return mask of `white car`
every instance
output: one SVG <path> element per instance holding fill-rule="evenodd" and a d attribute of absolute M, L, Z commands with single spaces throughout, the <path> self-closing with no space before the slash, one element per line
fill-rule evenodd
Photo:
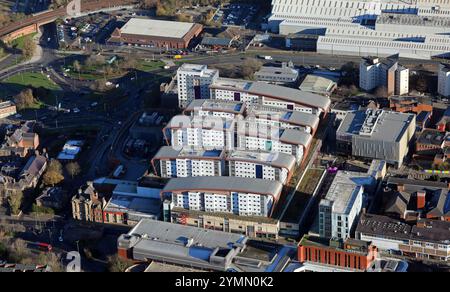
<path fill-rule="evenodd" d="M 74 113 L 80 113 L 80 109 L 76 108 L 75 108 L 71 111 Z"/>

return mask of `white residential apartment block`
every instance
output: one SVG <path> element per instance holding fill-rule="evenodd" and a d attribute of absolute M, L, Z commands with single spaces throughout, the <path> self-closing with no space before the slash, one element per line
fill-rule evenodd
<path fill-rule="evenodd" d="M 371 91 L 377 88 L 384 88 L 386 96 L 397 95 L 409 94 L 409 69 L 399 65 L 397 61 L 393 59 L 389 59 L 381 61 L 378 57 L 363 57 L 360 63 L 360 88 L 366 91 Z"/>
<path fill-rule="evenodd" d="M 203 99 L 201 100 L 194 100 L 188 105 L 184 111 L 184 114 L 194 116 L 210 116 L 223 118 L 230 119 L 234 119 L 238 117 L 242 117 L 245 113 L 246 106 L 243 102 L 228 101 L 208 99 Z"/>
<path fill-rule="evenodd" d="M 293 110 L 313 114 L 319 116 L 322 114 L 326 115 L 330 107 L 331 103 L 330 99 L 326 97 L 312 93 L 272 84 L 268 84 L 263 82 L 254 82 L 242 80 L 220 78 L 218 70 L 211 70 L 203 65 L 184 65 L 179 69 L 177 74 L 178 82 L 179 107 L 186 108 L 193 100 L 204 99 L 211 99 L 234 102 L 240 102 L 248 106 L 256 105 L 271 106 L 288 110 Z M 219 111 L 211 111 L 216 113 Z"/>
<path fill-rule="evenodd" d="M 365 0 L 272 0 L 272 12 L 268 21 L 268 28 L 283 35 L 296 34 L 306 34 L 318 36 L 317 51 L 324 54 L 364 56 L 376 55 L 385 57 L 397 54 L 401 57 L 421 59 L 429 59 L 436 57 L 448 56 L 450 51 L 450 41 L 447 35 L 450 31 L 450 0 L 413 0 L 409 1 L 397 0 L 381 0 L 377 1 Z"/>
<path fill-rule="evenodd" d="M 224 213 L 233 214 L 241 216 L 254 216 L 269 217 L 282 191 L 282 184 L 278 182 L 255 179 L 232 177 L 190 177 L 188 178 L 177 178 L 171 179 L 162 191 L 162 197 L 172 199 L 172 207 L 180 208 L 193 211 L 198 211 L 214 213 Z"/>
<path fill-rule="evenodd" d="M 323 113 L 326 114 L 330 108 L 331 102 L 329 98 L 309 92 L 300 91 L 300 90 L 262 82 L 255 82 L 240 80 L 222 78 L 218 78 L 211 86 L 211 98 L 219 100 L 235 101 L 244 102 L 248 108 L 255 105 L 268 106 L 292 111 L 296 111 L 313 114 L 319 116 Z"/>
<path fill-rule="evenodd" d="M 438 79 L 438 93 L 443 96 L 446 97 L 450 97 L 450 65 L 448 64 L 441 64 L 439 68 Z"/>
<path fill-rule="evenodd" d="M 179 97 L 179 107 L 182 108 L 186 107 L 192 100 L 199 99 L 210 99 L 210 91 L 209 87 L 219 76 L 219 71 L 212 69 L 208 69 L 206 65 L 183 64 L 177 71 L 178 99 Z"/>
<path fill-rule="evenodd" d="M 410 75 L 409 69 L 403 66 L 399 66 L 395 74 L 395 94 L 400 95 L 405 95 L 409 93 L 409 73 Z"/>
<path fill-rule="evenodd" d="M 172 118 L 168 125 L 163 130 L 163 131 L 167 144 L 178 148 L 189 147 L 196 149 L 233 149 L 235 144 L 234 138 L 235 128 L 235 121 L 216 117 L 212 117 L 184 116 L 180 115 Z"/>
<path fill-rule="evenodd" d="M 237 150 L 229 152 L 226 156 L 226 163 L 228 170 L 228 175 L 231 176 L 246 178 L 253 178 L 274 181 L 278 181 L 285 185 L 290 179 L 294 171 L 296 164 L 296 160 L 294 156 L 288 154 L 256 151 L 239 151 Z"/>
<path fill-rule="evenodd" d="M 299 164 L 302 162 L 312 142 L 312 135 L 303 131 L 288 129 L 277 128 L 250 122 L 243 122 L 238 124 L 237 135 L 237 145 L 238 149 L 247 150 L 272 152 L 289 154 L 294 156 Z"/>
<path fill-rule="evenodd" d="M 357 222 L 358 217 L 362 209 L 363 201 L 364 186 L 372 184 L 374 179 L 367 174 L 351 172 L 338 171 L 324 199 L 322 199 L 319 205 L 319 233 L 321 237 L 328 238 L 340 238 L 345 240 L 350 237 L 350 232 Z"/>
<path fill-rule="evenodd" d="M 270 107 L 264 106 L 253 106 L 247 109 L 246 120 L 250 122 L 254 122 L 280 128 L 287 129 L 299 130 L 304 131 L 310 134 L 314 135 L 318 127 L 320 122 L 320 118 L 315 115 L 301 112 L 284 110 L 279 108 Z"/>
<path fill-rule="evenodd" d="M 220 176 L 225 175 L 224 162 L 225 153 L 221 150 L 195 150 L 190 148 L 184 149 L 183 148 L 179 149 L 171 146 L 162 146 L 158 152 L 152 160 L 152 165 L 156 174 L 165 178 L 190 177 L 203 176 Z"/>

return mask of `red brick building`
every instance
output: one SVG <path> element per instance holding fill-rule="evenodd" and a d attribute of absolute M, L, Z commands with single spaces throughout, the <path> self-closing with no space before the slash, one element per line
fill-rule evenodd
<path fill-rule="evenodd" d="M 148 19 L 131 19 L 121 28 L 114 31 L 108 41 L 110 43 L 146 46 L 170 49 L 184 49 L 188 48 L 191 40 L 200 35 L 203 30 L 203 26 L 199 24 L 181 22 L 167 21 Z"/>
<path fill-rule="evenodd" d="M 303 263 L 305 262 L 337 267 L 345 269 L 364 271 L 371 266 L 371 264 L 378 258 L 378 249 L 369 242 L 352 239 L 348 239 L 344 242 L 340 240 L 330 240 L 322 238 L 310 236 L 305 236 L 298 245 L 298 261 Z"/>

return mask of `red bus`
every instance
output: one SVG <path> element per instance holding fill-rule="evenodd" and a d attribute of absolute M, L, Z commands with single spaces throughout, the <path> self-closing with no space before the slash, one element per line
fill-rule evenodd
<path fill-rule="evenodd" d="M 47 252 L 51 252 L 52 250 L 52 246 L 50 244 L 38 242 L 34 242 L 36 243 L 31 243 L 28 245 L 32 248 L 37 249 L 41 251 Z"/>

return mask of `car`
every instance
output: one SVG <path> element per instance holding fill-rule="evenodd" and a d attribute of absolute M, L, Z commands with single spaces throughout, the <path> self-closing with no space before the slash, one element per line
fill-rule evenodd
<path fill-rule="evenodd" d="M 79 108 L 75 108 L 71 111 L 74 113 L 80 113 L 80 109 Z"/>
<path fill-rule="evenodd" d="M 98 104 L 98 102 L 93 102 L 91 105 L 91 107 L 96 107 Z"/>

